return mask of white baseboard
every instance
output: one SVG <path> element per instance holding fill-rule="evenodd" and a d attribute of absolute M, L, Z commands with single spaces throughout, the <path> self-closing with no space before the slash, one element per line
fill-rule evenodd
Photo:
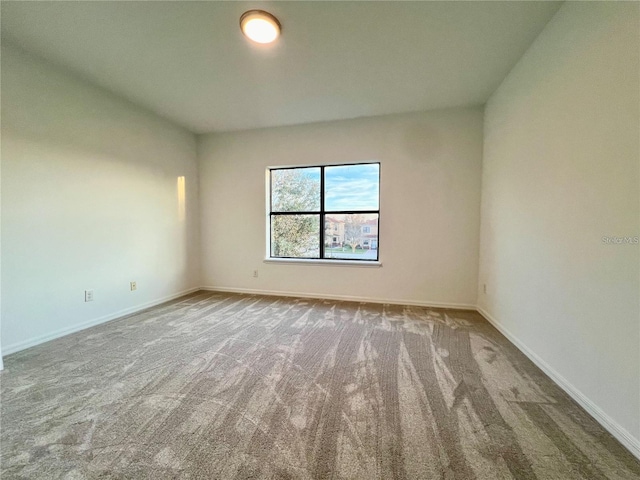
<path fill-rule="evenodd" d="M 355 296 L 308 293 L 251 289 L 208 286 L 200 288 L 201 290 L 212 291 L 236 293 L 276 296 L 336 300 L 375 303 L 418 306 L 440 308 L 468 310 L 477 310 L 476 306 L 472 304 L 444 303 L 440 302 L 379 298 Z"/>
<path fill-rule="evenodd" d="M 490 314 L 480 307 L 477 307 L 478 312 L 486 319 L 511 342 L 584 409 L 610 433 L 628 449 L 634 456 L 640 459 L 640 440 L 636 438 L 608 415 L 577 388 L 560 374 L 501 324 Z"/>
<path fill-rule="evenodd" d="M 8 345 L 2 349 L 2 355 L 5 356 L 67 335 L 128 315 L 135 313 L 140 311 L 200 290 L 202 289 L 198 287 L 186 290 L 139 305 L 121 310 L 104 316 L 93 319 L 65 328 L 23 341 Z"/>

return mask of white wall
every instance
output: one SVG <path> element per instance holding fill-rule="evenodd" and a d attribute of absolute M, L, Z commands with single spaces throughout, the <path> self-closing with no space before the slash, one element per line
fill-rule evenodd
<path fill-rule="evenodd" d="M 418 303 L 475 306 L 476 297 L 479 231 L 479 208 L 482 144 L 482 108 L 438 111 L 230 133 L 199 136 L 200 195 L 202 239 L 203 285 L 208 287 L 330 296 L 341 296 Z M 265 264 L 265 171 L 268 166 L 381 161 L 380 268 L 334 266 Z M 259 278 L 252 278 L 253 269 L 259 269 Z"/>
<path fill-rule="evenodd" d="M 2 49 L 2 346 L 5 354 L 99 321 L 114 317 L 199 285 L 198 256 L 199 249 L 196 141 L 193 135 L 104 91 L 5 45 Z M 177 180 L 180 175 L 186 177 L 186 215 L 180 218 Z M 94 289 L 95 300 L 89 304 L 84 302 L 84 289 Z M 136 280 L 139 290 L 130 293 L 129 282 Z"/>
<path fill-rule="evenodd" d="M 1 261 L 2 257 L 1 253 L 2 249 L 2 240 L 1 215 L 0 218 L 0 370 L 4 369 L 2 349 L 2 337 L 1 333 L 2 317 L 2 294 L 1 296 L 2 288 L 2 263 Z M 0 213 L 2 208 L 2 195 L 1 184 L 2 186 L 1 175 L 2 164 L 1 157 L 1 151 L 0 153 Z M 2 137 L 1 120 L 1 111 L 0 114 L 0 151 L 2 142 L 1 137 Z M 1 71 L 1 61 L 0 63 L 0 73 Z M 1 98 L 1 90 L 0 92 L 0 100 Z"/>
<path fill-rule="evenodd" d="M 639 3 L 571 2 L 565 4 L 487 103 L 485 112 L 480 269 L 478 302 L 481 309 L 511 335 L 516 342 L 542 364 L 628 446 L 640 455 L 640 264 L 639 245 L 604 245 L 602 236 L 640 236 L 639 175 L 640 154 L 639 85 Z"/>

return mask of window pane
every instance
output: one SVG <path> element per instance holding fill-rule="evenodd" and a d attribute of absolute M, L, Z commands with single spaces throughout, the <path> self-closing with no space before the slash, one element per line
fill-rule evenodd
<path fill-rule="evenodd" d="M 319 215 L 271 215 L 271 257 L 319 258 Z"/>
<path fill-rule="evenodd" d="M 360 210 L 379 210 L 379 164 L 374 164 L 349 165 L 329 167 L 325 167 L 325 210 L 329 211 Z"/>
<path fill-rule="evenodd" d="M 367 260 L 378 260 L 378 226 L 379 214 L 327 214 L 324 219 L 325 237 L 325 258 Z"/>
<path fill-rule="evenodd" d="M 299 168 L 271 170 L 271 192 L 272 212 L 295 212 L 316 211 L 320 211 L 320 168 L 314 167 L 312 168 Z"/>

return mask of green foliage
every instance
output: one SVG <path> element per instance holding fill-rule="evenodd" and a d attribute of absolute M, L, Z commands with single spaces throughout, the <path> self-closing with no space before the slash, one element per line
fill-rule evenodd
<path fill-rule="evenodd" d="M 274 170 L 272 173 L 272 211 L 277 212 L 308 211 L 320 211 L 320 184 L 319 169 L 313 169 L 292 169 Z"/>
<path fill-rule="evenodd" d="M 278 257 L 317 257 L 319 253 L 319 215 L 279 215 L 272 217 L 271 243 L 272 255 Z M 310 169 L 288 169 L 272 171 L 272 208 L 274 212 L 311 211 L 319 211 L 320 205 L 320 178 L 307 173 Z"/>
<path fill-rule="evenodd" d="M 317 257 L 319 253 L 319 215 L 288 215 L 284 216 L 276 216 L 272 217 L 272 255 L 278 257 Z"/>

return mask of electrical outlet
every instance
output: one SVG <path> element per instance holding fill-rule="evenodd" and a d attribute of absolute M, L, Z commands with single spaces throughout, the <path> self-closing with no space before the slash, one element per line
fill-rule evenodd
<path fill-rule="evenodd" d="M 258 270 L 254 270 L 253 273 L 253 277 L 256 278 L 258 277 Z"/>
<path fill-rule="evenodd" d="M 485 284 L 487 283 L 483 284 L 483 293 L 486 295 L 488 292 L 487 284 Z"/>
<path fill-rule="evenodd" d="M 132 281 L 131 283 L 130 281 L 130 290 L 133 291 L 137 290 L 137 285 L 136 281 Z"/>
<path fill-rule="evenodd" d="M 85 290 L 85 302 L 89 302 L 93 301 L 94 297 L 94 291 L 92 290 Z"/>

